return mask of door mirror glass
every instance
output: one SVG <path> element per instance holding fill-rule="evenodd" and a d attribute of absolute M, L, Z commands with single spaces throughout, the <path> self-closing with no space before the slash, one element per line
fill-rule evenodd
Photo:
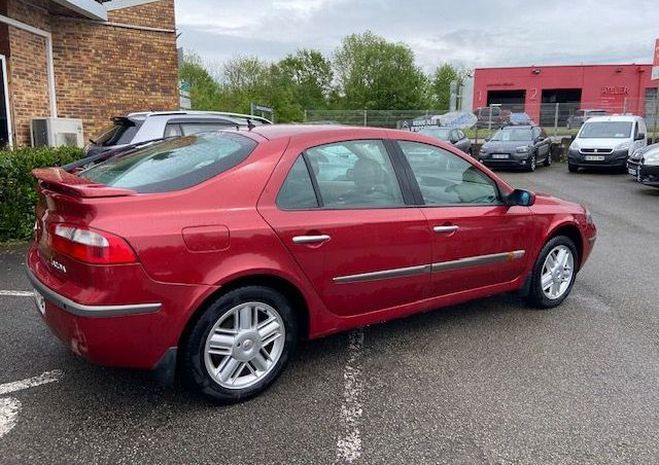
<path fill-rule="evenodd" d="M 535 196 L 532 192 L 520 189 L 516 189 L 505 198 L 507 205 L 512 206 L 532 206 L 535 201 Z"/>

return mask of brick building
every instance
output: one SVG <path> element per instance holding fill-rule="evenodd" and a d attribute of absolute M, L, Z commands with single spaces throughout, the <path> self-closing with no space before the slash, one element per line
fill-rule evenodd
<path fill-rule="evenodd" d="M 30 118 L 53 116 L 82 119 L 85 139 L 109 123 L 110 117 L 132 111 L 177 109 L 179 105 L 174 0 L 113 0 L 104 2 L 92 0 L 0 0 L 0 144 L 30 145 Z"/>

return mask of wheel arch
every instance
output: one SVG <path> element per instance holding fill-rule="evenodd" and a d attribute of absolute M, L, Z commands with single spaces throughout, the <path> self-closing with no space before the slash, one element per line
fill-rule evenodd
<path fill-rule="evenodd" d="M 563 223 L 565 224 L 557 225 L 547 236 L 547 241 L 548 241 L 555 237 L 563 235 L 571 239 L 574 243 L 577 249 L 577 264 L 578 262 L 577 270 L 581 268 L 584 249 L 584 243 L 582 235 L 577 225 L 572 223 Z"/>
<path fill-rule="evenodd" d="M 221 296 L 231 291 L 242 287 L 251 286 L 262 286 L 270 288 L 279 292 L 290 300 L 299 322 L 299 337 L 303 339 L 309 338 L 310 328 L 309 306 L 307 300 L 301 290 L 289 280 L 273 273 L 260 272 L 255 274 L 239 276 L 229 280 L 205 297 L 188 318 L 178 340 L 178 346 L 181 346 L 195 322 L 211 304 Z"/>

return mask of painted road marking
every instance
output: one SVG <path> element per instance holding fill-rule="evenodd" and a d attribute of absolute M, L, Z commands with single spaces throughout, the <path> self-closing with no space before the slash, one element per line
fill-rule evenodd
<path fill-rule="evenodd" d="M 64 374 L 61 370 L 54 370 L 45 372 L 38 376 L 0 385 L 0 396 L 30 388 L 54 382 L 58 382 Z M 18 418 L 22 405 L 18 399 L 11 397 L 0 398 L 0 439 L 16 426 Z"/>
<path fill-rule="evenodd" d="M 362 452 L 362 445 L 359 427 L 359 422 L 362 415 L 362 409 L 361 398 L 363 390 L 363 384 L 361 378 L 361 362 L 364 337 L 363 328 L 350 333 L 348 341 L 348 358 L 343 373 L 344 382 L 343 397 L 340 414 L 340 430 L 336 452 L 337 463 L 352 463 L 360 457 Z"/>
<path fill-rule="evenodd" d="M 33 297 L 35 294 L 31 291 L 26 291 L 6 290 L 0 290 L 0 296 L 6 296 L 27 297 Z"/>

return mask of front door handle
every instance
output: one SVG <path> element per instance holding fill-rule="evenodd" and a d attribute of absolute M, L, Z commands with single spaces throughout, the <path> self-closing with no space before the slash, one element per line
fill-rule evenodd
<path fill-rule="evenodd" d="M 452 233 L 458 230 L 460 228 L 456 225 L 446 225 L 442 226 L 434 226 L 432 230 L 436 233 Z"/>
<path fill-rule="evenodd" d="M 317 235 L 308 235 L 294 236 L 292 240 L 296 244 L 306 244 L 319 243 L 328 241 L 331 237 L 325 234 L 321 234 Z"/>

